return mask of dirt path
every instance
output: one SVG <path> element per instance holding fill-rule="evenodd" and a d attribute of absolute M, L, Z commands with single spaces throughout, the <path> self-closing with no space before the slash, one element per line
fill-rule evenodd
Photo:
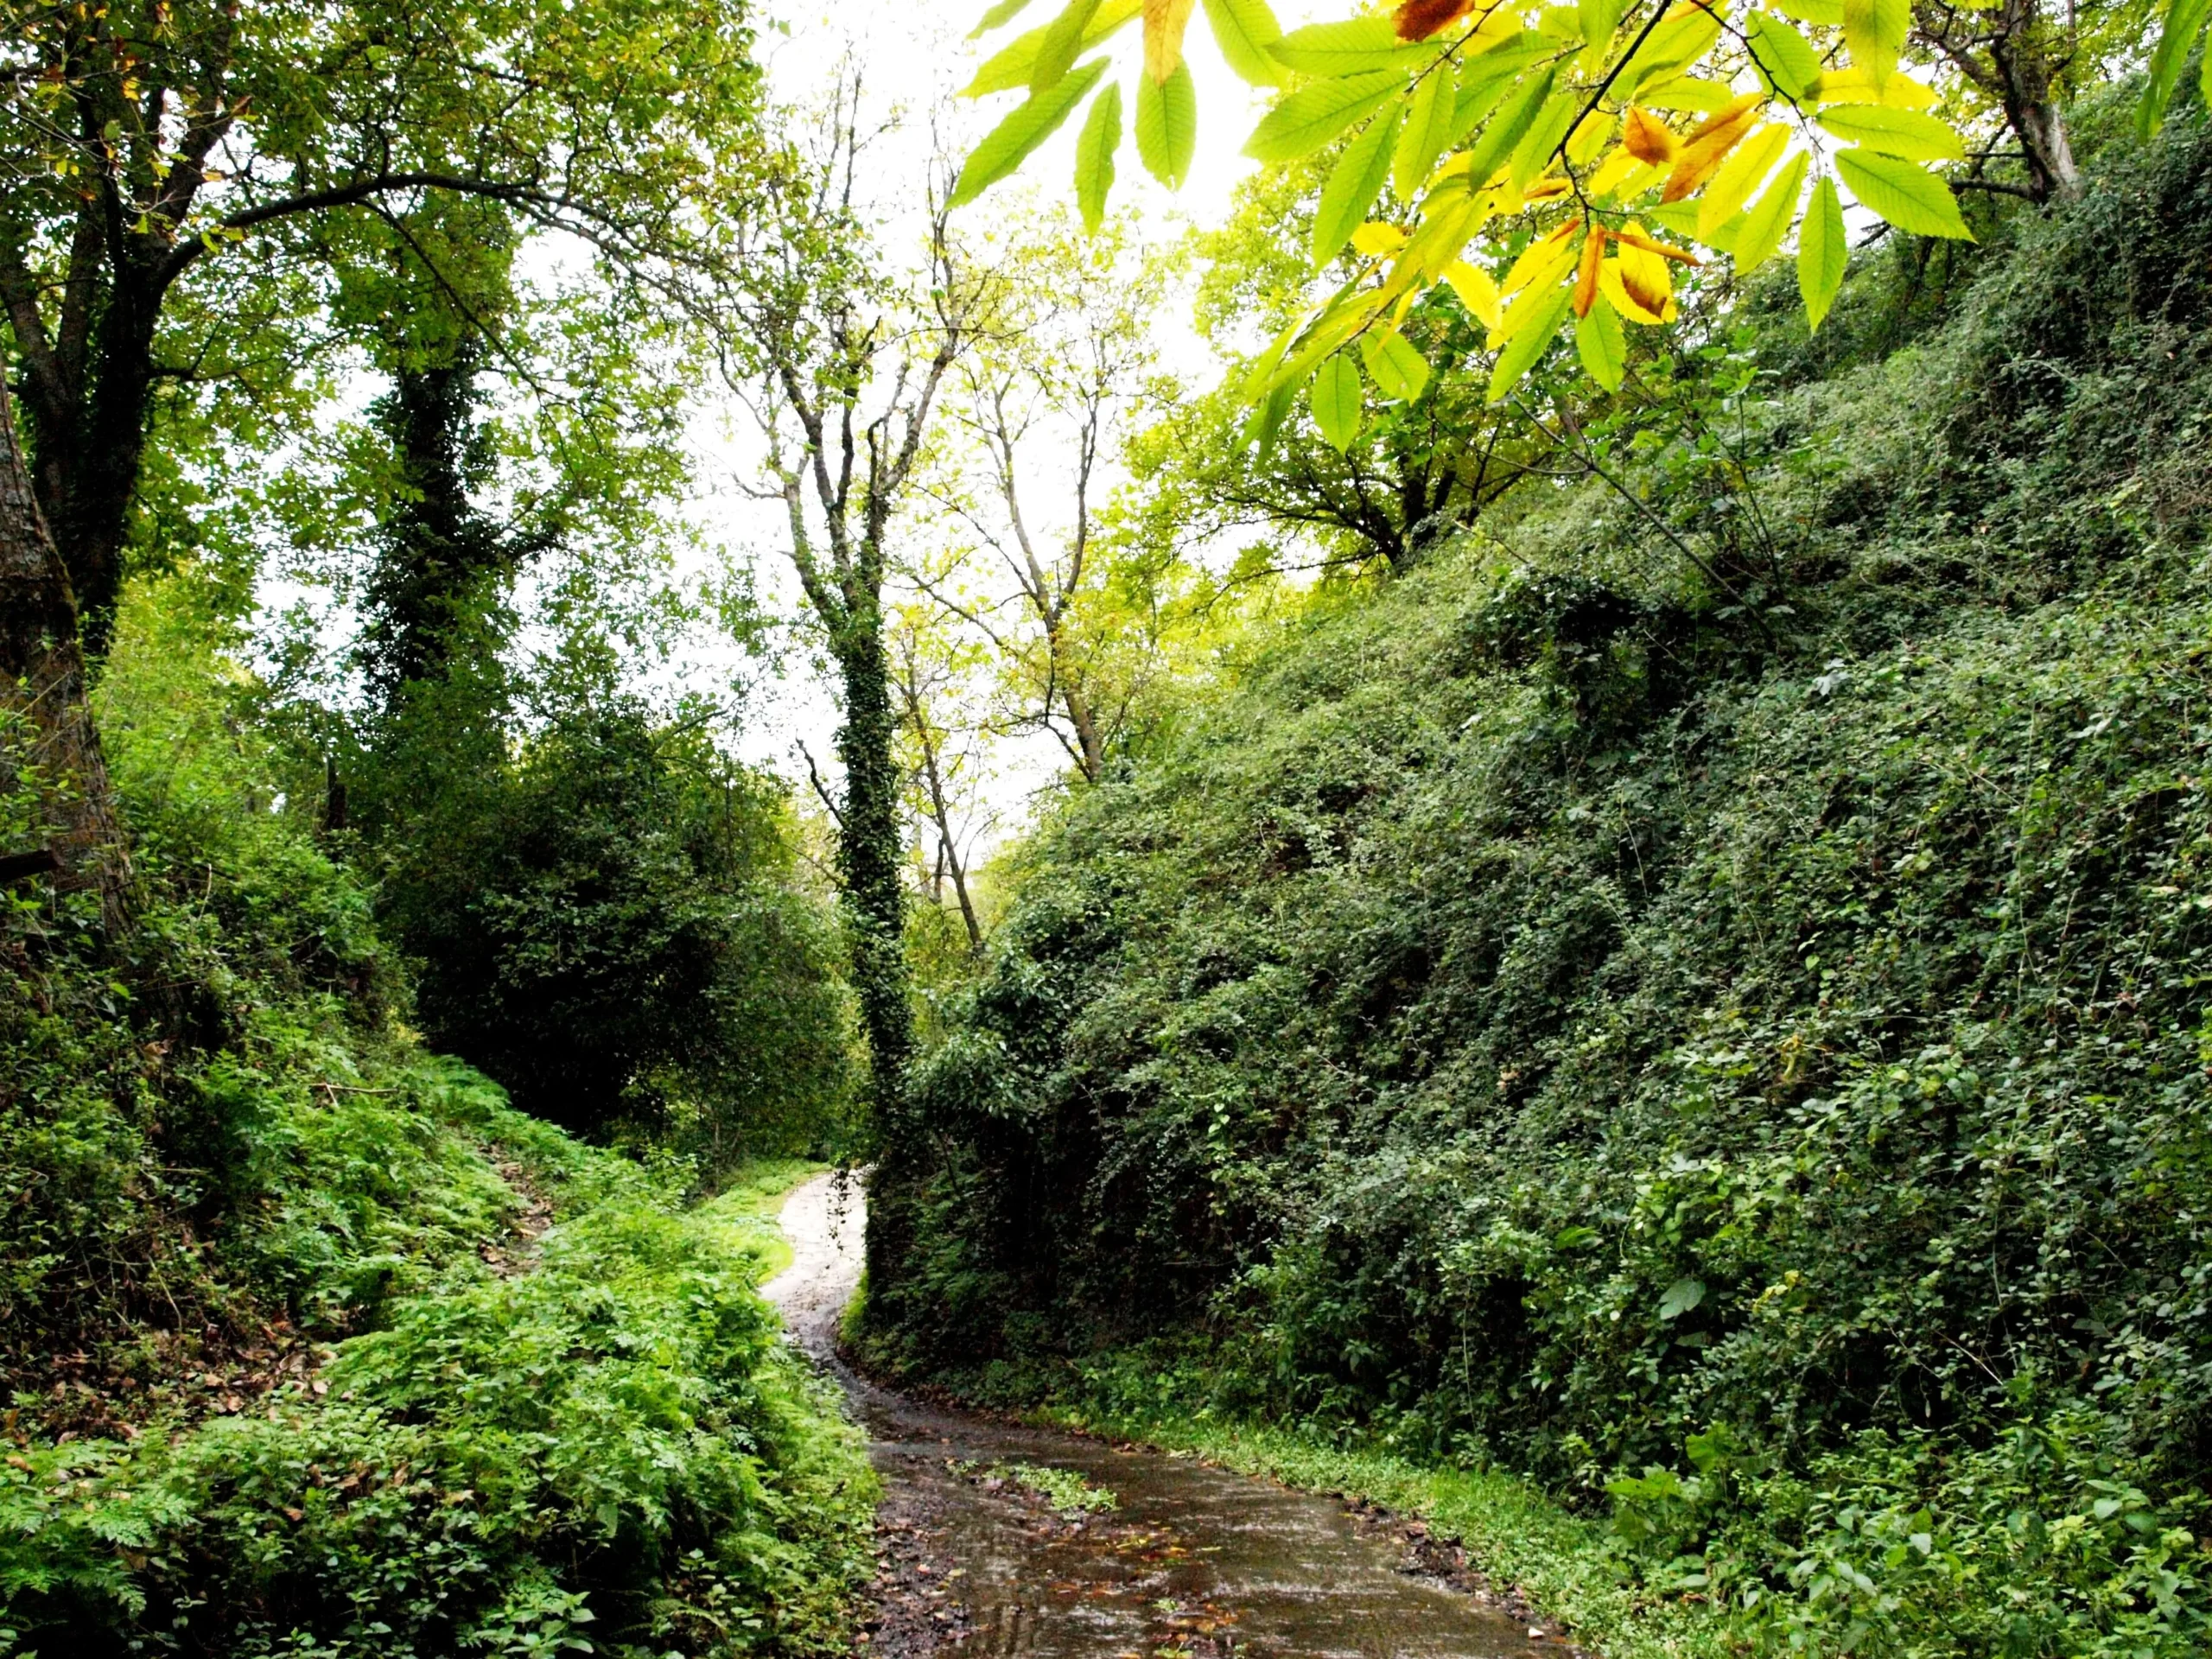
<path fill-rule="evenodd" d="M 1531 1659 L 1572 1651 L 1508 1610 L 1454 1586 L 1465 1563 L 1414 1527 L 1352 1512 L 1339 1502 L 1206 1465 L 1194 1459 L 944 1411 L 881 1389 L 853 1374 L 835 1354 L 836 1319 L 859 1280 L 865 1201 L 857 1187 L 826 1176 L 795 1190 L 779 1219 L 797 1253 L 792 1267 L 764 1287 L 797 1341 L 843 1384 L 887 1488 L 879 1524 L 878 1605 L 859 1651 L 913 1659 L 938 1652 L 1063 1659 Z"/>
<path fill-rule="evenodd" d="M 761 1294 L 782 1315 L 787 1330 L 806 1351 L 819 1358 L 833 1358 L 836 1321 L 859 1285 L 862 1271 L 865 1202 L 859 1179 L 832 1173 L 810 1179 L 791 1191 L 776 1219 L 794 1252 L 791 1265 L 761 1287 Z"/>

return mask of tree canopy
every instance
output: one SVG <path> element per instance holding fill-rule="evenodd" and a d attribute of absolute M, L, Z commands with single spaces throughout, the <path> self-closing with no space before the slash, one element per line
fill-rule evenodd
<path fill-rule="evenodd" d="M 1302 391 L 1322 431 L 1347 442 L 1363 423 L 1365 385 L 1385 404 L 1418 400 L 1433 366 L 1405 320 L 1430 289 L 1447 291 L 1484 334 L 1490 402 L 1509 397 L 1565 330 L 1583 372 L 1609 391 L 1622 384 L 1632 324 L 1654 327 L 1674 319 L 1680 277 L 1721 255 L 1741 276 L 1777 257 L 1796 231 L 1797 285 L 1815 328 L 1832 307 L 1847 263 L 1847 200 L 1902 232 L 1969 239 L 1950 174 L 1988 120 L 1910 72 L 1914 52 L 1956 68 L 2024 147 L 2028 182 L 2018 189 L 2038 200 L 2079 189 L 2057 99 L 2062 52 L 2033 0 L 1981 13 L 1889 0 L 1781 0 L 1739 8 L 1722 0 L 1595 1 L 1536 8 L 1465 0 L 1408 0 L 1391 10 L 1282 31 L 1265 0 L 1206 0 L 1205 14 L 1224 59 L 1249 82 L 1284 90 L 1245 143 L 1246 155 L 1277 164 L 1328 152 L 1331 160 L 1310 219 L 1309 252 L 1328 290 L 1286 325 L 1242 380 L 1255 435 L 1265 444 Z M 1094 214 L 1105 199 L 1122 136 L 1122 93 L 1098 48 L 1141 17 L 1134 132 L 1139 159 L 1163 183 L 1179 184 L 1197 142 L 1196 91 L 1182 51 L 1197 0 L 1071 0 L 1053 19 L 1016 37 L 983 63 L 968 92 L 1027 94 L 968 157 L 954 200 L 969 200 L 1007 176 L 1090 99 L 1077 153 L 1076 197 Z M 2175 12 L 2177 48 L 2162 48 L 2154 96 L 2202 19 Z M 1026 5 L 994 6 L 977 33 L 1009 24 Z"/>
<path fill-rule="evenodd" d="M 411 255 L 463 317 L 483 301 L 486 261 L 527 227 L 578 238 L 607 265 L 675 298 L 714 269 L 720 205 L 742 197 L 741 178 L 759 162 L 758 82 L 745 10 L 733 3 L 635 3 L 236 8 L 187 4 L 10 4 L 0 41 L 0 293 L 22 368 L 20 385 L 39 497 L 93 631 L 115 603 L 147 432 L 162 395 L 233 385 L 263 397 L 285 385 L 327 320 L 318 315 L 334 275 Z M 483 204 L 476 234 L 426 229 L 423 209 L 440 197 Z"/>

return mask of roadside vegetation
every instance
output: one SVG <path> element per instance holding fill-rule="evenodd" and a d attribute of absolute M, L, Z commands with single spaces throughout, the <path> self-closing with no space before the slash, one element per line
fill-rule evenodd
<path fill-rule="evenodd" d="M 2177 1659 L 2212 1650 L 2212 346 L 2203 0 L 1597 0 L 1541 8 L 1404 0 L 1284 30 L 1265 0 L 1006 0 L 976 31 L 976 124 L 878 99 L 867 22 L 777 103 L 746 0 L 0 3 L 0 1656 L 823 1655 L 847 1645 L 876 1489 L 859 1437 L 783 1344 L 756 1287 L 791 1258 L 764 1217 L 809 1172 L 869 1167 L 867 1295 L 841 1328 L 876 1370 L 1420 1511 L 1608 1653 Z M 1271 99 L 1228 218 L 1163 247 L 1155 196 L 1109 213 L 1118 155 L 1173 187 L 1200 143 L 1191 42 Z M 1113 1496 L 1024 1464 L 973 1471 L 1066 1516 Z M 762 720 L 786 671 L 832 682 L 831 734 Z M 1070 124 L 1072 204 L 1005 189 Z"/>
<path fill-rule="evenodd" d="M 787 1351 L 756 1286 L 789 1255 L 761 1212 L 803 1174 L 853 1150 L 861 1123 L 837 909 L 785 785 L 734 758 L 753 652 L 715 682 L 668 667 L 678 646 L 760 631 L 737 571 L 679 572 L 687 461 L 675 442 L 701 360 L 672 273 L 712 289 L 729 213 L 756 200 L 776 146 L 741 7 L 336 8 L 315 14 L 194 4 L 0 7 L 0 283 L 8 316 L 0 430 L 0 1654 L 806 1654 L 842 1649 L 867 1554 L 874 1479 L 835 1401 Z"/>
<path fill-rule="evenodd" d="M 0 1469 L 0 1651 L 306 1652 L 820 1651 L 838 1646 L 874 1490 L 858 1443 L 753 1290 L 789 1251 L 760 1211 L 817 1166 L 794 1160 L 745 1164 L 696 1205 L 702 1165 L 672 1150 L 639 1159 L 588 1146 L 517 1109 L 482 1072 L 427 1052 L 394 1019 L 407 970 L 378 934 L 371 891 L 276 801 L 277 774 L 247 715 L 261 688 L 189 633 L 190 594 L 169 582 L 127 597 L 99 699 L 114 779 L 133 836 L 137 909 L 130 952 L 102 948 L 96 896 L 10 902 L 5 1050 L 6 1277 L 0 1312 L 13 1446 Z"/>
<path fill-rule="evenodd" d="M 1291 1428 L 1274 1458 L 1319 1481 L 1404 1492 L 1497 1539 L 1471 1490 L 1510 1470 L 1602 1524 L 1603 1550 L 1646 1605 L 1719 1606 L 1745 1642 L 1815 1651 L 2185 1655 L 2207 1642 L 2205 1191 L 2207 764 L 2204 277 L 2191 240 L 2212 184 L 2202 117 L 2192 108 L 2145 146 L 2118 99 L 2076 111 L 2087 188 L 2079 204 L 1986 219 L 1971 259 L 1894 236 L 1861 255 L 1820 334 L 1757 283 L 1651 364 L 1643 394 L 1560 415 L 1554 457 L 1400 570 L 1364 563 L 1234 638 L 1212 681 L 1176 692 L 1106 782 L 1074 791 L 1000 873 L 1012 895 L 984 967 L 914 1076 L 916 1110 L 931 1127 L 902 1279 L 872 1278 L 866 1343 L 880 1364 L 1002 1401 L 1048 1399 L 1216 1446 L 1248 1421 Z M 1606 1602 L 1504 1545 L 1513 1571 Z M 1380 470 L 1413 417 L 1361 452 Z"/>

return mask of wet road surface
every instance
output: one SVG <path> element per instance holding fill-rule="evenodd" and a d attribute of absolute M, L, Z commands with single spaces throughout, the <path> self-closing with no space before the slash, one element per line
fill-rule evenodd
<path fill-rule="evenodd" d="M 1198 1459 L 940 1409 L 876 1387 L 853 1373 L 835 1353 L 836 1319 L 860 1279 L 862 1198 L 858 1185 L 829 1176 L 795 1190 L 779 1219 L 797 1253 L 793 1267 L 763 1287 L 796 1340 L 843 1385 L 885 1484 L 886 1612 L 867 1649 L 903 1659 L 931 1652 L 1065 1659 L 1205 1659 L 1233 1654 L 1274 1659 L 1547 1659 L 1568 1649 L 1554 1635 L 1532 1640 L 1530 1624 L 1410 1566 L 1405 1530 L 1363 1521 L 1338 1501 L 1210 1466 Z M 1114 1509 L 1065 1515 L 1004 1470 L 1014 1464 L 1068 1471 L 1116 1497 Z"/>

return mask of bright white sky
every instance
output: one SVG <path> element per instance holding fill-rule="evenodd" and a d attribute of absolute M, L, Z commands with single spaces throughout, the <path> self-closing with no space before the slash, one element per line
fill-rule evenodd
<path fill-rule="evenodd" d="M 844 0 L 834 4 L 763 0 L 760 48 L 778 102 L 804 107 L 821 96 L 849 55 L 861 63 L 878 118 L 895 108 L 905 113 L 905 137 L 880 147 L 877 188 L 891 238 L 918 241 L 915 208 L 899 226 L 899 205 L 922 202 L 932 106 L 939 111 L 956 152 L 962 155 L 1016 102 L 1010 93 L 975 103 L 950 99 L 982 60 L 1025 27 L 1049 18 L 1061 0 L 1033 0 L 1027 14 L 983 43 L 965 40 L 988 0 Z M 712 579 L 726 557 L 751 569 L 759 599 L 779 617 L 799 620 L 806 611 L 791 568 L 781 510 L 747 498 L 739 484 L 756 479 L 760 442 L 734 398 L 708 396 L 694 428 L 699 496 L 685 505 L 702 545 L 680 576 L 691 584 Z M 1226 215 L 1236 184 L 1253 168 L 1237 152 L 1268 97 L 1230 73 L 1216 48 L 1201 9 L 1191 22 L 1186 48 L 1199 95 L 1200 132 L 1192 179 L 1172 195 L 1147 175 L 1127 145 L 1119 159 L 1114 207 L 1134 212 L 1148 242 L 1160 245 Z M 837 714 L 826 673 L 801 650 L 788 653 L 779 677 L 763 679 L 731 642 L 702 626 L 691 638 L 684 658 L 647 677 L 714 694 L 744 678 L 755 684 L 740 732 L 740 753 L 806 787 L 801 743 L 830 778 Z M 997 824 L 974 852 L 1019 829 L 1037 791 L 1058 776 L 1065 757 L 1042 735 L 1023 745 L 1002 745 L 988 804 Z M 970 226 L 985 226 L 1023 194 L 1071 198 L 1074 119 L 1026 165 L 1020 175 L 963 210 Z M 272 614 L 298 601 L 317 614 L 325 648 L 342 649 L 353 620 L 330 593 L 273 568 L 263 578 L 261 601 Z M 1182 305 L 1160 321 L 1163 365 L 1198 384 L 1214 372 Z M 1037 529 L 1050 534 L 1057 458 L 1040 450 L 1025 493 Z M 1352 10 L 1355 0 L 1274 0 L 1284 27 Z M 1139 30 L 1133 24 L 1112 42 L 1115 67 L 1124 81 L 1124 109 L 1133 108 Z M 575 251 L 549 244 L 537 251 L 544 278 L 583 267 Z M 328 418 L 357 417 L 381 386 L 365 376 Z"/>
<path fill-rule="evenodd" d="M 842 4 L 773 5 L 760 44 L 778 100 L 803 105 L 830 86 L 848 54 L 860 60 L 879 110 L 904 109 L 912 137 L 881 152 L 882 159 L 907 175 L 883 181 L 886 201 L 919 201 L 931 106 L 948 110 L 960 154 L 1015 104 L 1014 95 L 946 103 L 983 59 L 1017 33 L 1052 16 L 1058 0 L 1033 0 L 1027 13 L 984 42 L 966 41 L 987 0 L 842 0 Z M 1201 130 L 1192 178 L 1173 195 L 1146 175 L 1126 146 L 1118 163 L 1114 205 L 1136 213 L 1148 239 L 1165 244 L 1189 227 L 1225 217 L 1236 184 L 1253 168 L 1237 152 L 1267 99 L 1231 73 L 1220 58 L 1201 11 L 1191 22 L 1187 49 L 1198 92 Z M 706 459 L 701 480 L 713 493 L 696 505 L 700 531 L 750 563 L 760 597 L 785 615 L 799 615 L 804 605 L 787 560 L 780 509 L 750 501 L 737 486 L 759 454 L 746 415 L 731 402 L 703 410 L 697 439 Z M 800 742 L 827 768 L 837 713 L 821 669 L 793 655 L 779 680 L 761 684 L 747 716 L 741 748 L 746 757 L 804 783 Z M 1017 828 L 1034 792 L 1051 780 L 1064 760 L 1057 747 L 1040 736 L 1033 744 L 1002 747 L 992 800 L 1002 834 Z M 988 218 L 1023 189 L 1049 196 L 1071 194 L 1077 118 L 1031 159 L 1019 177 L 963 211 L 973 221 Z M 1202 378 L 1210 369 L 1181 308 L 1162 321 L 1161 348 L 1171 365 Z M 1350 0 L 1277 0 L 1275 10 L 1286 27 L 1351 10 Z M 1133 24 L 1111 44 L 1130 108 L 1138 29 Z M 1033 499 L 1050 503 L 1051 457 L 1040 455 Z"/>
<path fill-rule="evenodd" d="M 1026 12 L 982 42 L 964 38 L 987 7 L 987 0 L 844 0 L 834 5 L 779 4 L 769 0 L 767 13 L 790 30 L 786 40 L 764 30 L 763 50 L 779 97 L 803 100 L 849 49 L 862 59 L 879 92 L 925 113 L 931 99 L 965 85 L 979 63 L 1024 29 L 1050 20 L 1060 0 L 1032 0 Z M 1122 156 L 1116 196 L 1163 222 L 1177 213 L 1203 222 L 1224 210 L 1235 184 L 1252 168 L 1237 153 L 1266 98 L 1229 72 L 1215 48 L 1201 8 L 1190 24 L 1186 48 L 1199 95 L 1200 138 L 1192 177 L 1174 196 L 1145 176 L 1130 153 Z M 1077 120 L 1074 118 L 1026 165 L 1023 175 L 1067 190 L 1072 175 L 1072 144 Z M 1286 29 L 1325 16 L 1344 16 L 1357 9 L 1356 0 L 1275 0 L 1274 10 Z M 1124 80 L 1125 109 L 1134 108 L 1133 68 L 1138 29 L 1133 22 L 1109 46 Z M 970 114 L 970 139 L 984 131 L 1018 101 L 1010 93 L 959 106 Z M 988 197 L 970 211 L 988 213 Z"/>

